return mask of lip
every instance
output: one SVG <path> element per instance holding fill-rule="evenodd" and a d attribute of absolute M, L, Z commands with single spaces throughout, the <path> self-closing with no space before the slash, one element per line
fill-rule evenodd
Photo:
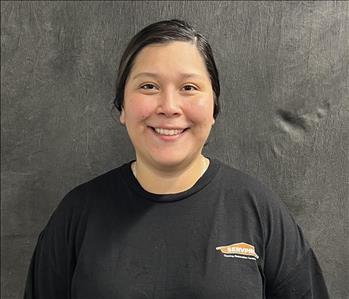
<path fill-rule="evenodd" d="M 169 126 L 165 126 L 167 125 L 161 126 L 162 125 L 158 126 L 150 126 L 148 127 L 154 128 L 158 128 L 170 130 L 183 130 L 187 129 L 187 127 L 183 127 Z"/>
<path fill-rule="evenodd" d="M 182 138 L 186 133 L 186 131 L 190 128 L 185 128 L 183 132 L 177 135 L 171 135 L 173 136 L 167 135 L 161 135 L 156 132 L 153 128 L 149 126 L 148 129 L 153 136 L 158 140 L 164 141 L 167 142 L 171 142 L 176 141 Z"/>

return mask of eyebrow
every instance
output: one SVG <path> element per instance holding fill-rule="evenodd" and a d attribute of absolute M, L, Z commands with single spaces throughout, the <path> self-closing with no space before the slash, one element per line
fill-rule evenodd
<path fill-rule="evenodd" d="M 147 72 L 142 72 L 137 74 L 132 78 L 133 80 L 135 79 L 142 76 L 154 77 L 155 78 L 159 77 L 159 75 L 155 73 Z M 180 73 L 180 76 L 183 78 L 187 78 L 192 77 L 201 79 L 204 77 L 200 75 L 195 73 Z"/>

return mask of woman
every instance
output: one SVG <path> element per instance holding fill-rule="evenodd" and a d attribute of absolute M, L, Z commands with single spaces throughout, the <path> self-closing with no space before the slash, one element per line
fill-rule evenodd
<path fill-rule="evenodd" d="M 316 258 L 300 229 L 276 195 L 254 178 L 215 159 L 203 156 L 202 151 L 219 111 L 219 99 L 220 89 L 218 75 L 211 49 L 206 39 L 185 22 L 177 20 L 168 20 L 149 25 L 132 38 L 122 57 L 118 72 L 115 106 L 120 110 L 120 121 L 126 128 L 135 150 L 136 159 L 125 164 L 73 189 L 62 200 L 39 237 L 28 274 L 24 298 L 84 298 L 274 298 L 328 298 L 326 287 Z"/>

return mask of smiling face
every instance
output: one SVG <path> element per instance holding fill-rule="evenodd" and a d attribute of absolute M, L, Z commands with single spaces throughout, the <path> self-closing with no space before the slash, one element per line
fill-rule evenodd
<path fill-rule="evenodd" d="M 195 45 L 189 42 L 174 41 L 164 44 L 152 44 L 145 47 L 139 52 L 126 82 L 124 96 L 124 103 L 120 118 L 120 122 L 125 125 L 136 152 L 137 161 L 157 167 L 171 167 L 190 163 L 200 157 L 202 149 L 208 137 L 214 121 L 213 115 L 214 103 L 212 85 L 204 61 Z M 179 129 L 179 131 L 171 130 L 155 130 L 155 128 L 172 129 Z M 169 137 L 163 134 L 176 134 Z"/>

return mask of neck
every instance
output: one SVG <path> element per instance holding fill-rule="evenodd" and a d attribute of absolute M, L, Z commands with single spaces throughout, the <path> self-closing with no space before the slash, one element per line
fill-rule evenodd
<path fill-rule="evenodd" d="M 160 169 L 143 162 L 141 159 L 137 159 L 131 166 L 135 177 L 144 189 L 149 192 L 157 194 L 167 194 L 183 192 L 191 188 L 203 174 L 207 169 L 209 165 L 209 160 L 201 155 L 196 159 L 187 165 L 183 165 L 174 169 Z"/>

